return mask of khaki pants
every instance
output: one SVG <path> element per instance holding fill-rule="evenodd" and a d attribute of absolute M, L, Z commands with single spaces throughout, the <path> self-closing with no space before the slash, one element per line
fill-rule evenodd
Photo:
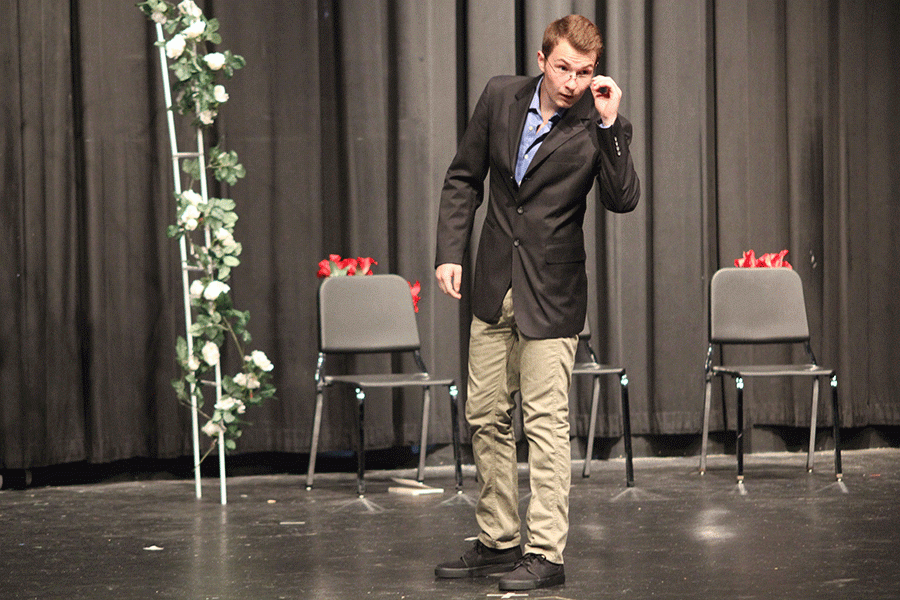
<path fill-rule="evenodd" d="M 516 327 L 511 295 L 509 291 L 504 300 L 501 318 L 497 324 L 489 324 L 475 317 L 471 329 L 466 417 L 472 434 L 473 449 L 481 490 L 476 510 L 476 520 L 481 530 L 479 540 L 489 547 L 501 550 L 520 544 L 520 521 L 518 509 L 518 483 L 515 436 L 511 414 L 514 407 L 513 392 L 521 391 L 524 433 L 528 441 L 531 495 L 526 515 L 526 541 L 524 552 L 543 554 L 549 561 L 561 564 L 568 531 L 568 502 L 571 477 L 571 462 L 568 411 L 568 394 L 578 337 L 535 340 L 523 337 Z"/>

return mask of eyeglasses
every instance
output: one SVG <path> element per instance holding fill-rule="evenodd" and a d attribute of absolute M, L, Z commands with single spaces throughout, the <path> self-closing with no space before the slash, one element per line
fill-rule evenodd
<path fill-rule="evenodd" d="M 564 65 L 556 66 L 548 62 L 549 65 L 556 75 L 563 78 L 567 81 L 574 78 L 578 83 L 583 83 L 589 80 L 593 77 L 593 67 L 586 67 L 576 71 Z"/>

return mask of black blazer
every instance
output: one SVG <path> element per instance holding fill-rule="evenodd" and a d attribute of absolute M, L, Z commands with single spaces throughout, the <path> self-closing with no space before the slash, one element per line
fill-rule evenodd
<path fill-rule="evenodd" d="M 629 151 L 632 127 L 621 115 L 610 129 L 601 129 L 590 90 L 556 124 L 538 150 L 520 186 L 514 176 L 517 151 L 527 111 L 539 78 L 503 76 L 490 79 L 478 102 L 455 157 L 447 172 L 441 197 L 437 235 L 436 266 L 446 263 L 461 264 L 470 239 L 475 212 L 484 198 L 484 180 L 490 172 L 489 200 L 474 270 L 472 306 L 475 316 L 487 322 L 498 322 L 505 293 L 512 286 L 516 324 L 523 334 L 532 338 L 568 337 L 579 334 L 584 324 L 587 300 L 583 224 L 587 196 L 596 179 L 602 204 L 612 212 L 628 212 L 636 207 L 641 190 Z"/>

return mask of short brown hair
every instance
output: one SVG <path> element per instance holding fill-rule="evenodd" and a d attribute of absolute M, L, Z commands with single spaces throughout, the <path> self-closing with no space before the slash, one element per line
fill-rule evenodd
<path fill-rule="evenodd" d="M 566 40 L 577 51 L 584 54 L 595 53 L 595 65 L 602 53 L 603 47 L 602 37 L 595 25 L 586 17 L 579 15 L 568 15 L 549 24 L 544 33 L 542 44 L 542 50 L 544 57 L 548 57 L 561 40 Z"/>

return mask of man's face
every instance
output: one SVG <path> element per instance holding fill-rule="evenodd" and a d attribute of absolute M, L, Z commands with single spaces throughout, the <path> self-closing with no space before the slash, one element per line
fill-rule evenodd
<path fill-rule="evenodd" d="M 569 108 L 575 104 L 589 87 L 593 74 L 596 57 L 592 54 L 582 53 L 574 49 L 567 40 L 562 39 L 546 58 L 540 50 L 538 54 L 539 69 L 544 73 L 541 94 L 541 103 L 542 109 L 549 108 L 556 110 Z M 545 102 L 549 102 L 551 106 L 545 106 Z"/>

